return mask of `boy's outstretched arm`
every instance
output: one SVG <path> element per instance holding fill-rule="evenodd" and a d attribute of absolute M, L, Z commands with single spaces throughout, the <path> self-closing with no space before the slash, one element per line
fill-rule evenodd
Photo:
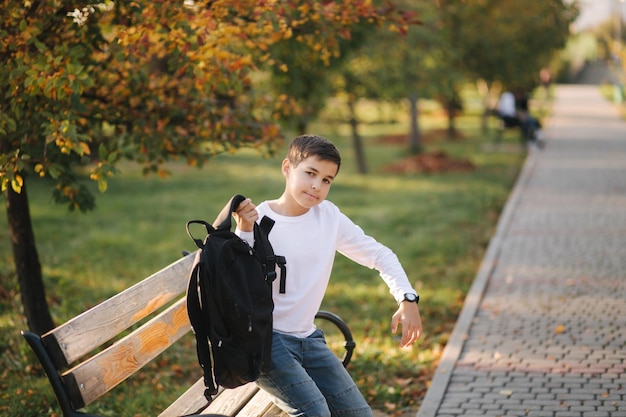
<path fill-rule="evenodd" d="M 399 307 L 392 317 L 391 327 L 393 333 L 396 333 L 400 324 L 402 327 L 402 337 L 400 343 L 400 347 L 406 347 L 411 345 L 419 339 L 422 333 L 422 323 L 417 303 L 404 301 L 400 303 Z"/>

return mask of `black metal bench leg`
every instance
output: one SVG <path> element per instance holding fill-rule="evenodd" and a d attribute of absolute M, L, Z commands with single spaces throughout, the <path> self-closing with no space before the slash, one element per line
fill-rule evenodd
<path fill-rule="evenodd" d="M 39 360 L 49 380 L 62 411 L 64 417 L 99 417 L 93 415 L 80 412 L 75 410 L 72 406 L 66 391 L 61 377 L 51 359 L 39 335 L 28 331 L 21 331 L 22 334 Z"/>

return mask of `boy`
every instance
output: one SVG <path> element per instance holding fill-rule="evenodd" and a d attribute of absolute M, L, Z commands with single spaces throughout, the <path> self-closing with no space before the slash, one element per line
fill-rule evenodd
<path fill-rule="evenodd" d="M 294 139 L 282 164 L 282 172 L 286 181 L 284 193 L 277 199 L 263 202 L 257 207 L 248 199 L 241 203 L 233 216 L 237 223 L 236 233 L 253 245 L 253 223 L 266 215 L 276 221 L 269 237 L 275 252 L 286 257 L 288 274 L 284 293 L 280 293 L 278 279 L 274 284 L 274 329 L 270 370 L 257 380 L 257 384 L 275 397 L 276 404 L 292 416 L 323 417 L 372 417 L 372 411 L 338 358 L 325 345 L 323 333 L 314 326 L 314 318 L 320 306 L 328 284 L 336 250 L 363 266 L 377 269 L 399 304 L 399 308 L 392 317 L 391 326 L 394 334 L 402 324 L 401 347 L 409 346 L 420 338 L 422 328 L 418 305 L 419 300 L 395 254 L 389 249 L 368 236 L 333 204 L 325 200 L 341 165 L 340 154 L 331 142 L 319 136 L 303 135 Z"/>

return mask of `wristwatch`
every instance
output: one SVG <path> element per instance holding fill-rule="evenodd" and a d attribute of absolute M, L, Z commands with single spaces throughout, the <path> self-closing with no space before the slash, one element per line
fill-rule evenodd
<path fill-rule="evenodd" d="M 402 301 L 414 302 L 417 304 L 419 303 L 419 299 L 420 299 L 419 295 L 418 295 L 411 293 L 405 293 Z"/>

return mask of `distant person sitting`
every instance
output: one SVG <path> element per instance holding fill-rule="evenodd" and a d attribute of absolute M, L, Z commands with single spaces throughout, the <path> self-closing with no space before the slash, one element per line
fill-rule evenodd
<path fill-rule="evenodd" d="M 501 95 L 498 102 L 497 107 L 498 116 L 502 119 L 506 127 L 513 127 L 520 126 L 520 121 L 517 116 L 516 106 L 516 102 L 515 97 L 513 93 L 509 91 L 504 91 Z"/>
<path fill-rule="evenodd" d="M 542 145 L 539 139 L 541 126 L 538 120 L 531 116 L 528 110 L 528 101 L 527 97 L 522 90 L 516 90 L 516 95 L 509 91 L 504 91 L 501 95 L 498 102 L 497 109 L 498 115 L 502 120 L 506 127 L 515 127 L 520 126 L 524 139 L 531 143 Z"/>
<path fill-rule="evenodd" d="M 527 93 L 523 90 L 517 90 L 515 94 L 515 105 L 517 116 L 519 120 L 525 137 L 528 141 L 536 144 L 541 147 L 543 144 L 543 139 L 541 129 L 542 127 L 540 122 L 529 112 L 528 97 Z"/>

